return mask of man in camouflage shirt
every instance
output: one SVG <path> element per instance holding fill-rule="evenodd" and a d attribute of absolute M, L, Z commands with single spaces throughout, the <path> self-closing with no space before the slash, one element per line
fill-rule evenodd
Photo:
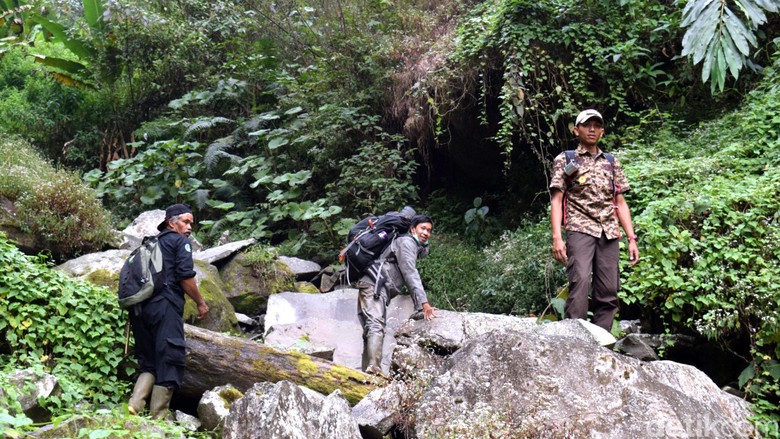
<path fill-rule="evenodd" d="M 565 151 L 554 159 L 551 185 L 551 221 L 554 259 L 562 263 L 566 263 L 569 282 L 569 296 L 565 305 L 565 318 L 577 318 L 586 319 L 589 308 L 588 298 L 592 282 L 593 323 L 609 331 L 618 308 L 619 266 L 619 242 L 621 225 L 628 238 L 628 250 L 631 266 L 639 262 L 639 252 L 628 206 L 623 195 L 630 190 L 628 182 L 618 161 L 609 159 L 597 145 L 604 133 L 603 118 L 598 111 L 590 109 L 582 112 L 577 116 L 573 130 L 580 143 L 574 154 L 574 164 L 568 164 Z M 566 242 L 562 236 L 562 223 L 566 231 Z"/>

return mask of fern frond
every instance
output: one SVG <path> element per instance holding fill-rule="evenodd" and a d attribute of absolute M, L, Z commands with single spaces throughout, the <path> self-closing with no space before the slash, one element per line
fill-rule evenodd
<path fill-rule="evenodd" d="M 228 136 L 216 140 L 208 146 L 204 156 L 204 163 L 209 171 L 213 170 L 221 159 L 225 158 L 230 160 L 232 162 L 236 162 L 242 159 L 236 155 L 227 153 L 226 151 L 236 146 L 237 144 L 234 140 L 233 136 Z"/>
<path fill-rule="evenodd" d="M 195 191 L 195 203 L 197 208 L 200 209 L 204 208 L 209 198 L 209 189 L 199 189 Z"/>
<path fill-rule="evenodd" d="M 186 139 L 192 134 L 210 129 L 218 125 L 223 124 L 231 124 L 235 122 L 231 119 L 220 117 L 201 117 L 191 124 L 187 128 L 183 135 L 183 138 Z"/>

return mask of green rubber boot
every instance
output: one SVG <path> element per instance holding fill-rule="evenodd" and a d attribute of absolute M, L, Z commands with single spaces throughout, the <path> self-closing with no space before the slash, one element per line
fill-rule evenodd
<path fill-rule="evenodd" d="M 151 395 L 150 407 L 151 417 L 154 419 L 161 419 L 168 418 L 170 414 L 169 407 L 174 391 L 166 387 L 155 385 Z"/>
<path fill-rule="evenodd" d="M 130 399 L 128 405 L 128 411 L 135 416 L 141 413 L 146 405 L 146 400 L 152 392 L 155 381 L 155 376 L 151 373 L 146 372 L 139 375 L 136 382 Z"/>
<path fill-rule="evenodd" d="M 364 357 L 366 361 L 365 365 L 364 372 L 384 378 L 387 378 L 382 371 L 381 366 L 383 350 L 383 344 L 384 336 L 381 334 L 372 334 L 367 337 L 364 346 Z"/>

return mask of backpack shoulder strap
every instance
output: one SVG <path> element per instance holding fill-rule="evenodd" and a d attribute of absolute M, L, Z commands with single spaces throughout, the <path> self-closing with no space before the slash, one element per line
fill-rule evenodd
<path fill-rule="evenodd" d="M 565 151 L 566 157 L 566 164 L 577 161 L 576 160 L 576 150 L 567 150 Z"/>
<path fill-rule="evenodd" d="M 617 188 L 615 180 L 615 159 L 614 155 L 610 153 L 605 152 L 603 153 L 608 162 L 610 163 L 612 172 L 612 181 L 613 195 L 616 196 L 617 194 Z"/>

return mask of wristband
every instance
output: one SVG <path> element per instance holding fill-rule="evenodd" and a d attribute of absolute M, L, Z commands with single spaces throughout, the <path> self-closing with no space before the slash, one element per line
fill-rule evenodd
<path fill-rule="evenodd" d="M 627 238 L 629 242 L 632 241 L 636 242 L 638 238 L 636 234 L 627 237 Z"/>

